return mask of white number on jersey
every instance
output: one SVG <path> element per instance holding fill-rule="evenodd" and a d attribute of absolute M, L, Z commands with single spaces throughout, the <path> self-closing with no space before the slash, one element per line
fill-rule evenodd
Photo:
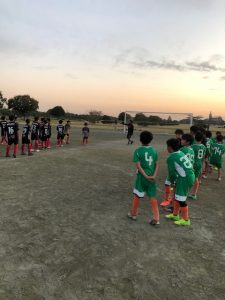
<path fill-rule="evenodd" d="M 199 149 L 198 152 L 198 159 L 202 159 L 204 156 L 204 150 L 203 149 Z"/>
<path fill-rule="evenodd" d="M 218 154 L 221 156 L 222 152 L 220 148 L 218 147 L 214 147 L 214 151 L 215 155 Z"/>
<path fill-rule="evenodd" d="M 152 156 L 148 156 L 148 152 L 145 152 L 145 162 L 146 160 L 149 164 L 150 167 L 151 165 L 153 161 L 153 160 Z"/>
<path fill-rule="evenodd" d="M 180 159 L 181 163 L 182 161 L 183 163 L 185 167 L 185 168 L 189 169 L 192 168 L 192 164 L 189 158 L 185 155 L 186 156 L 181 157 Z"/>
<path fill-rule="evenodd" d="M 14 134 L 14 128 L 12 127 L 8 127 L 8 131 L 10 135 Z"/>

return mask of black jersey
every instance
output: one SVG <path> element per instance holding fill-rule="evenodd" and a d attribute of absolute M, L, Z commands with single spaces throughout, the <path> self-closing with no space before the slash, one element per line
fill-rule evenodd
<path fill-rule="evenodd" d="M 4 136 L 6 130 L 6 126 L 7 122 L 6 120 L 2 120 L 1 122 L 0 120 L 1 131 L 1 135 Z"/>
<path fill-rule="evenodd" d="M 49 124 L 45 124 L 43 127 L 43 135 L 47 136 L 48 138 L 49 134 Z"/>
<path fill-rule="evenodd" d="M 58 127 L 56 128 L 58 135 L 64 135 L 64 131 L 65 129 L 64 125 L 60 124 L 56 126 Z"/>
<path fill-rule="evenodd" d="M 39 130 L 39 123 L 36 121 L 34 121 L 31 126 L 31 130 L 32 134 L 38 134 Z"/>
<path fill-rule="evenodd" d="M 23 128 L 22 137 L 27 138 L 28 138 L 29 135 L 31 130 L 31 126 L 27 124 L 23 126 Z"/>
<path fill-rule="evenodd" d="M 51 136 L 51 124 L 48 123 L 48 138 L 52 137 Z"/>
<path fill-rule="evenodd" d="M 7 123 L 6 126 L 6 131 L 7 137 L 13 139 L 17 138 L 17 134 L 18 130 L 19 130 L 18 125 L 15 121 L 11 121 Z"/>

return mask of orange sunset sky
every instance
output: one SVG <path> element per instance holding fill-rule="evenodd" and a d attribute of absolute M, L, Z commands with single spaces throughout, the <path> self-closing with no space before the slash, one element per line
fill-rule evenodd
<path fill-rule="evenodd" d="M 191 0 L 187 1 L 169 0 L 144 0 L 138 1 L 128 0 L 120 1 L 86 0 L 80 1 L 62 0 L 31 0 L 11 1 L 0 0 L 0 56 L 1 60 L 0 77 L 0 89 L 5 97 L 9 98 L 19 94 L 28 94 L 39 101 L 39 109 L 44 111 L 56 105 L 62 105 L 67 112 L 84 113 L 96 109 L 108 114 L 117 116 L 120 112 L 126 110 L 149 111 L 192 112 L 196 115 L 208 116 L 210 111 L 225 118 L 225 40 L 224 36 L 225 20 L 224 16 L 225 0 Z"/>

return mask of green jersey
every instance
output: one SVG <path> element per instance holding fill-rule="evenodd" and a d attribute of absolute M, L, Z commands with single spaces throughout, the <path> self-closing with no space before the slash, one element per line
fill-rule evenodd
<path fill-rule="evenodd" d="M 194 169 L 202 168 L 203 159 L 204 159 L 206 151 L 206 147 L 202 144 L 194 144 L 193 143 L 192 148 L 194 151 L 195 156 L 194 163 Z"/>
<path fill-rule="evenodd" d="M 140 162 L 141 166 L 147 175 L 151 176 L 153 175 L 155 171 L 155 167 L 156 163 L 158 160 L 158 155 L 155 149 L 151 146 L 142 146 L 138 148 L 137 148 L 134 153 L 133 162 L 136 162 L 134 163 Z"/>
<path fill-rule="evenodd" d="M 212 148 L 213 142 L 213 140 L 211 138 L 207 138 L 206 141 L 206 154 L 209 158 L 211 155 Z"/>
<path fill-rule="evenodd" d="M 190 161 L 193 167 L 194 163 L 194 158 L 195 156 L 194 151 L 191 146 L 184 146 L 179 150 L 181 151 L 185 154 Z"/>
<path fill-rule="evenodd" d="M 219 168 L 223 167 L 222 166 L 222 156 L 225 152 L 225 147 L 223 143 L 214 143 L 212 146 L 212 152 L 210 160 L 210 163 L 218 167 Z"/>

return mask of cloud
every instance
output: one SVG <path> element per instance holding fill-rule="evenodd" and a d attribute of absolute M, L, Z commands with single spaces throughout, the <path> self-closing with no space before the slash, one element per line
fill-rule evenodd
<path fill-rule="evenodd" d="M 78 76 L 74 74 L 70 73 L 66 73 L 65 76 L 65 78 L 75 79 L 73 80 L 78 79 Z"/>
<path fill-rule="evenodd" d="M 193 71 L 206 73 L 211 72 L 225 72 L 225 67 L 217 66 L 219 65 L 215 63 L 224 60 L 224 56 L 217 54 L 213 55 L 207 60 L 202 61 L 197 59 L 191 61 L 177 62 L 173 60 L 163 58 L 155 59 L 150 59 L 150 53 L 143 48 L 132 48 L 124 51 L 117 56 L 115 60 L 115 66 L 117 67 L 123 65 L 136 69 L 157 69 L 172 70 L 181 72 L 188 71 Z"/>

